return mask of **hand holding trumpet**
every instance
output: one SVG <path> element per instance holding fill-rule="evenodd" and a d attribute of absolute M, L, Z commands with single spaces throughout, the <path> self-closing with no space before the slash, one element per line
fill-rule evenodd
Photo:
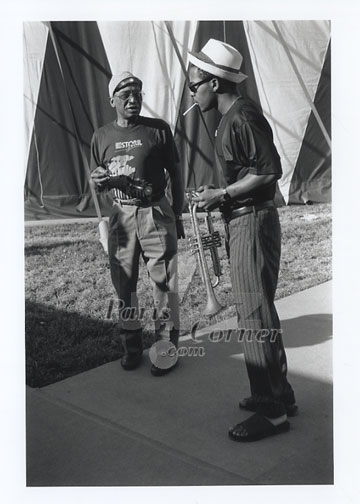
<path fill-rule="evenodd" d="M 207 211 L 211 211 L 219 206 L 223 202 L 224 194 L 224 189 L 217 189 L 212 185 L 206 185 L 204 186 L 200 186 L 193 195 L 192 200 L 196 203 L 198 203 L 198 207 Z"/>

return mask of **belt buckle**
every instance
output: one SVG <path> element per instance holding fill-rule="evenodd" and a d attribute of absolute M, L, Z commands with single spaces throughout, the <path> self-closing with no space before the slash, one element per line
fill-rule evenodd
<path fill-rule="evenodd" d="M 140 206 L 141 202 L 139 199 L 136 199 L 122 200 L 121 199 L 117 202 L 119 202 L 120 206 Z"/>

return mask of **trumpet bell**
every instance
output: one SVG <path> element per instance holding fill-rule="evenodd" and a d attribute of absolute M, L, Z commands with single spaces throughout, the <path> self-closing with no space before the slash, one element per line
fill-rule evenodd
<path fill-rule="evenodd" d="M 205 307 L 203 311 L 203 315 L 208 316 L 213 316 L 217 314 L 223 310 L 224 306 L 220 304 L 215 296 L 208 295 L 207 302 Z"/>

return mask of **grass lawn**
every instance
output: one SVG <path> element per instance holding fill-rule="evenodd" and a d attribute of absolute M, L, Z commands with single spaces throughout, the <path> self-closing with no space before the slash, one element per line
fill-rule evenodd
<path fill-rule="evenodd" d="M 119 358 L 121 354 L 121 348 L 115 310 L 109 310 L 111 300 L 116 301 L 110 275 L 107 258 L 98 240 L 98 231 L 96 223 L 82 223 L 50 226 L 25 227 L 25 296 L 26 377 L 28 386 L 41 387 Z M 331 278 L 331 204 L 321 204 L 309 206 L 294 206 L 279 208 L 282 227 L 282 259 L 277 294 L 277 299 L 326 281 Z M 195 322 L 200 319 L 206 296 L 197 271 L 192 279 L 180 305 L 181 334 L 188 333 Z M 144 319 L 144 340 L 147 347 L 153 343 L 152 303 L 151 288 L 145 267 L 141 266 L 138 290 L 141 307 L 146 307 Z M 227 308 L 215 319 L 218 321 L 235 315 L 228 266 L 224 246 L 220 250 L 223 274 L 220 286 L 215 289 L 219 301 Z M 186 267 L 189 249 L 187 240 L 179 240 L 180 262 Z M 214 226 L 224 237 L 222 219 L 215 219 Z M 187 236 L 191 234 L 190 220 L 185 220 Z"/>

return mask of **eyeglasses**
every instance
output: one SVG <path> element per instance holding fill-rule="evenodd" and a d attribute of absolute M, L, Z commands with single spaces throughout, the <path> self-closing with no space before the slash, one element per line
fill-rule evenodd
<path fill-rule="evenodd" d="M 214 77 L 210 76 L 198 82 L 194 83 L 190 83 L 188 86 L 189 89 L 191 93 L 196 94 L 197 91 L 201 84 L 208 82 Z"/>
<path fill-rule="evenodd" d="M 124 91 L 117 94 L 115 92 L 113 96 L 118 98 L 122 100 L 123 101 L 127 101 L 132 95 L 135 99 L 139 100 L 143 98 L 144 94 L 143 92 L 136 90 L 131 90 L 127 91 Z"/>

